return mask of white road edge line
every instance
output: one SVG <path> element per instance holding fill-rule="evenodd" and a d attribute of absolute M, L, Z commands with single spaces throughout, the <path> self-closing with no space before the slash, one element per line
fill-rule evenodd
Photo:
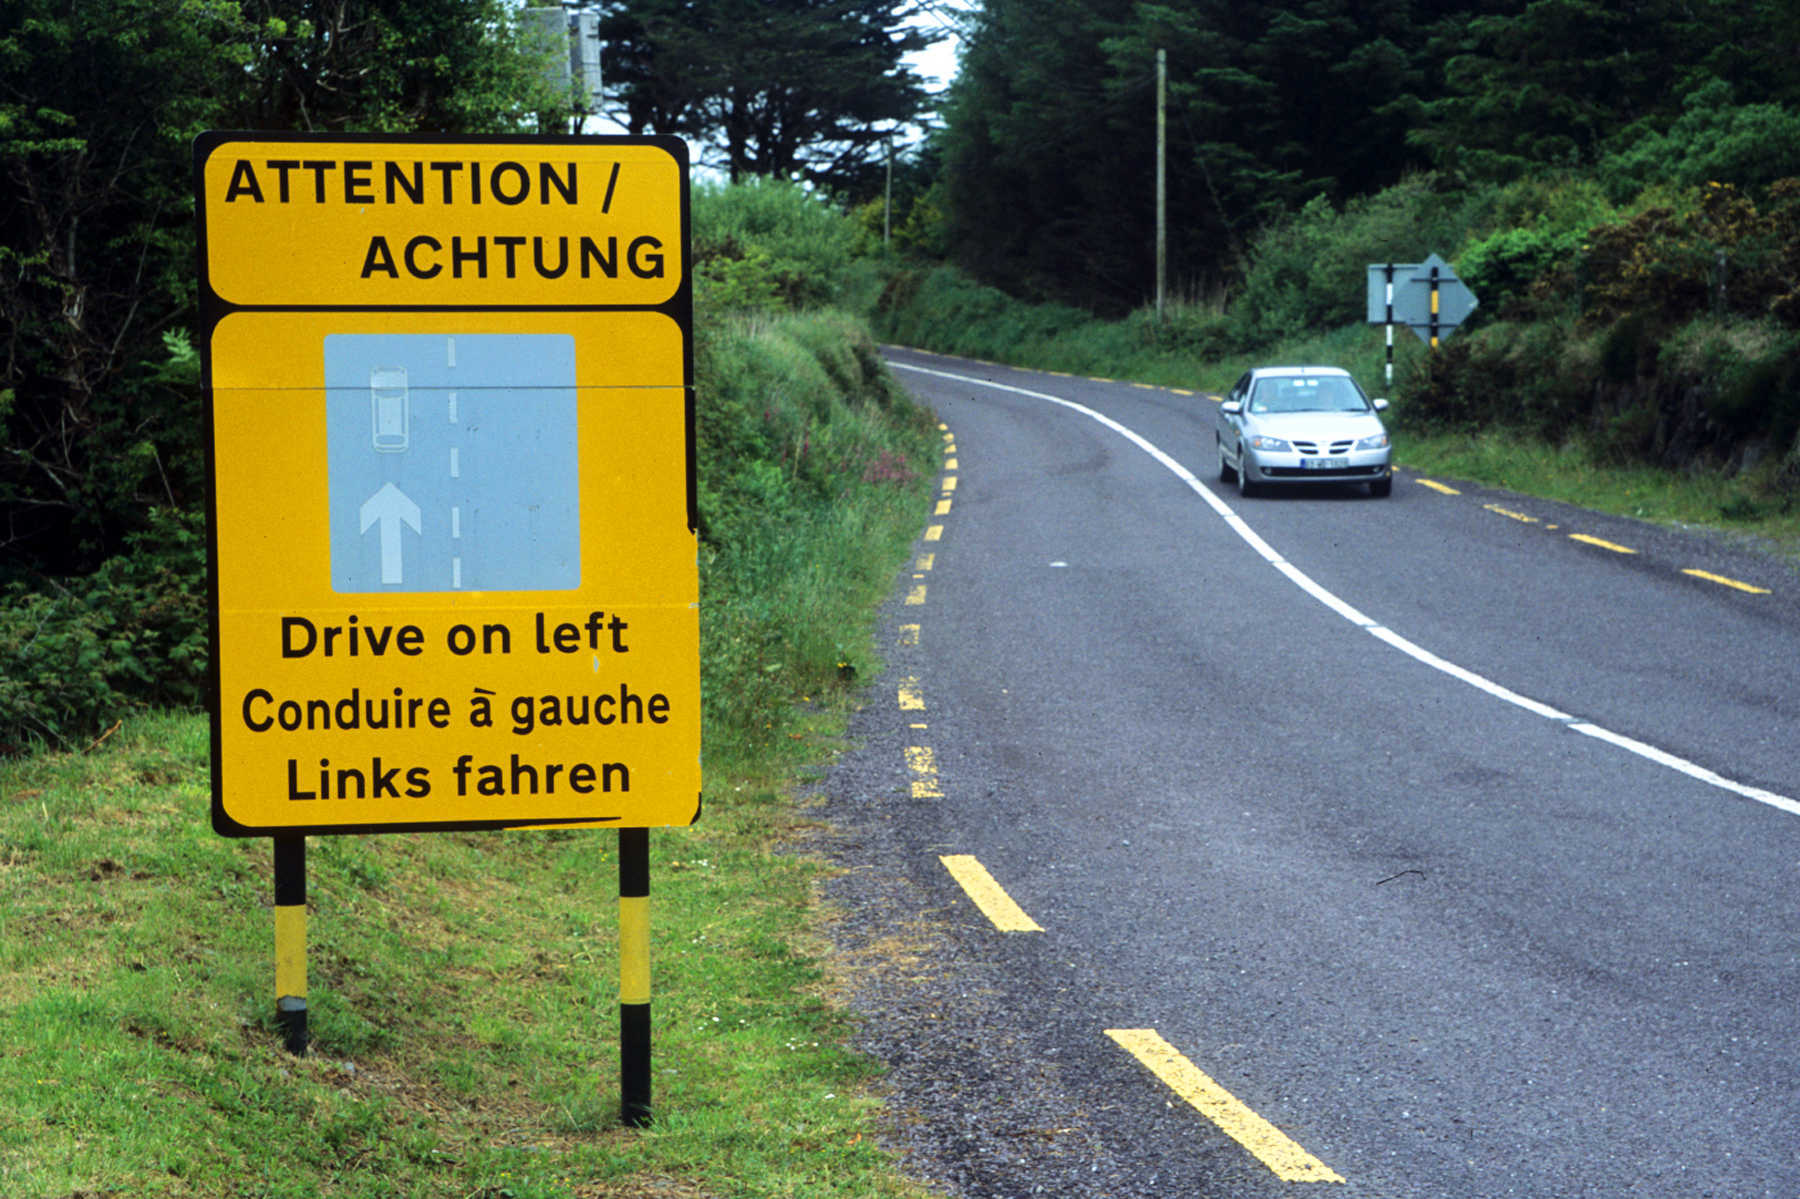
<path fill-rule="evenodd" d="M 1800 817 L 1800 800 L 1726 778 L 1709 769 L 1635 739 L 1608 730 L 1520 694 L 1438 656 L 1366 616 L 1281 557 L 1240 516 L 1184 466 L 1140 434 L 1100 412 L 1079 403 L 1050 394 L 956 373 L 891 361 L 891 367 L 1049 402 L 1086 416 L 1138 446 L 1193 490 L 1261 557 L 1308 594 L 1349 621 L 1417 661 L 1535 715 L 1558 722 L 1573 731 L 1589 736 L 1706 784 Z"/>

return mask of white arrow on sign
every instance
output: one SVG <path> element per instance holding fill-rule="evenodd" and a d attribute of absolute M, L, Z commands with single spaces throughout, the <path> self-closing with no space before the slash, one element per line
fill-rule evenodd
<path fill-rule="evenodd" d="M 391 483 L 385 483 L 380 490 L 362 504 L 360 510 L 361 532 L 365 533 L 378 522 L 381 548 L 381 583 L 386 584 L 401 584 L 403 580 L 401 535 L 400 526 L 403 522 L 416 534 L 421 532 L 421 512 L 419 506 Z"/>

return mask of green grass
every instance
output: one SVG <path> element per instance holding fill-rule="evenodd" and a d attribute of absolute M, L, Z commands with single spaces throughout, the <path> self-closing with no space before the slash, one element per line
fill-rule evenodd
<path fill-rule="evenodd" d="M 1423 473 L 1452 477 L 1562 501 L 1599 511 L 1670 525 L 1706 527 L 1753 535 L 1788 557 L 1800 557 L 1800 511 L 1767 498 L 1769 492 L 1754 473 L 1738 478 L 1682 473 L 1602 461 L 1577 440 L 1556 447 L 1495 432 L 1471 436 L 1407 432 L 1396 438 L 1396 456 L 1402 464 Z"/>
<path fill-rule="evenodd" d="M 799 834 L 792 797 L 774 779 L 715 778 L 701 825 L 652 834 L 656 1126 L 639 1133 L 618 1126 L 615 836 L 589 831 L 314 838 L 309 858 L 311 1054 L 298 1059 L 282 1051 L 272 1017 L 272 920 L 269 843 L 216 838 L 207 826 L 207 733 L 203 717 L 160 715 L 132 720 L 93 752 L 45 754 L 0 766 L 0 1090 L 8 1098 L 0 1132 L 0 1192 L 9 1196 L 300 1196 L 913 1195 L 872 1141 L 872 1065 L 846 1049 L 847 1017 L 830 1003 L 824 969 L 807 954 L 819 866 L 776 849 Z M 838 727 L 840 713 L 828 705 L 799 736 L 816 755 Z"/>

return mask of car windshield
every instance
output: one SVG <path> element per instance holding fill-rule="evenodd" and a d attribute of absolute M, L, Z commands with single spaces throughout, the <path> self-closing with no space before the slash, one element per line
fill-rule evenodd
<path fill-rule="evenodd" d="M 1316 411 L 1337 412 L 1362 412 L 1368 409 L 1367 401 L 1351 379 L 1341 376 L 1274 376 L 1257 381 L 1248 407 L 1252 413 L 1274 413 Z"/>

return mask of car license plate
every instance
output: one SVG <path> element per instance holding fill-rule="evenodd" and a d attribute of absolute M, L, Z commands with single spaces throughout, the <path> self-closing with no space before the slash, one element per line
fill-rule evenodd
<path fill-rule="evenodd" d="M 1347 460 L 1340 458 L 1332 458 L 1317 457 L 1304 459 L 1302 464 L 1305 469 L 1316 470 L 1336 470 L 1347 469 L 1348 465 Z"/>

